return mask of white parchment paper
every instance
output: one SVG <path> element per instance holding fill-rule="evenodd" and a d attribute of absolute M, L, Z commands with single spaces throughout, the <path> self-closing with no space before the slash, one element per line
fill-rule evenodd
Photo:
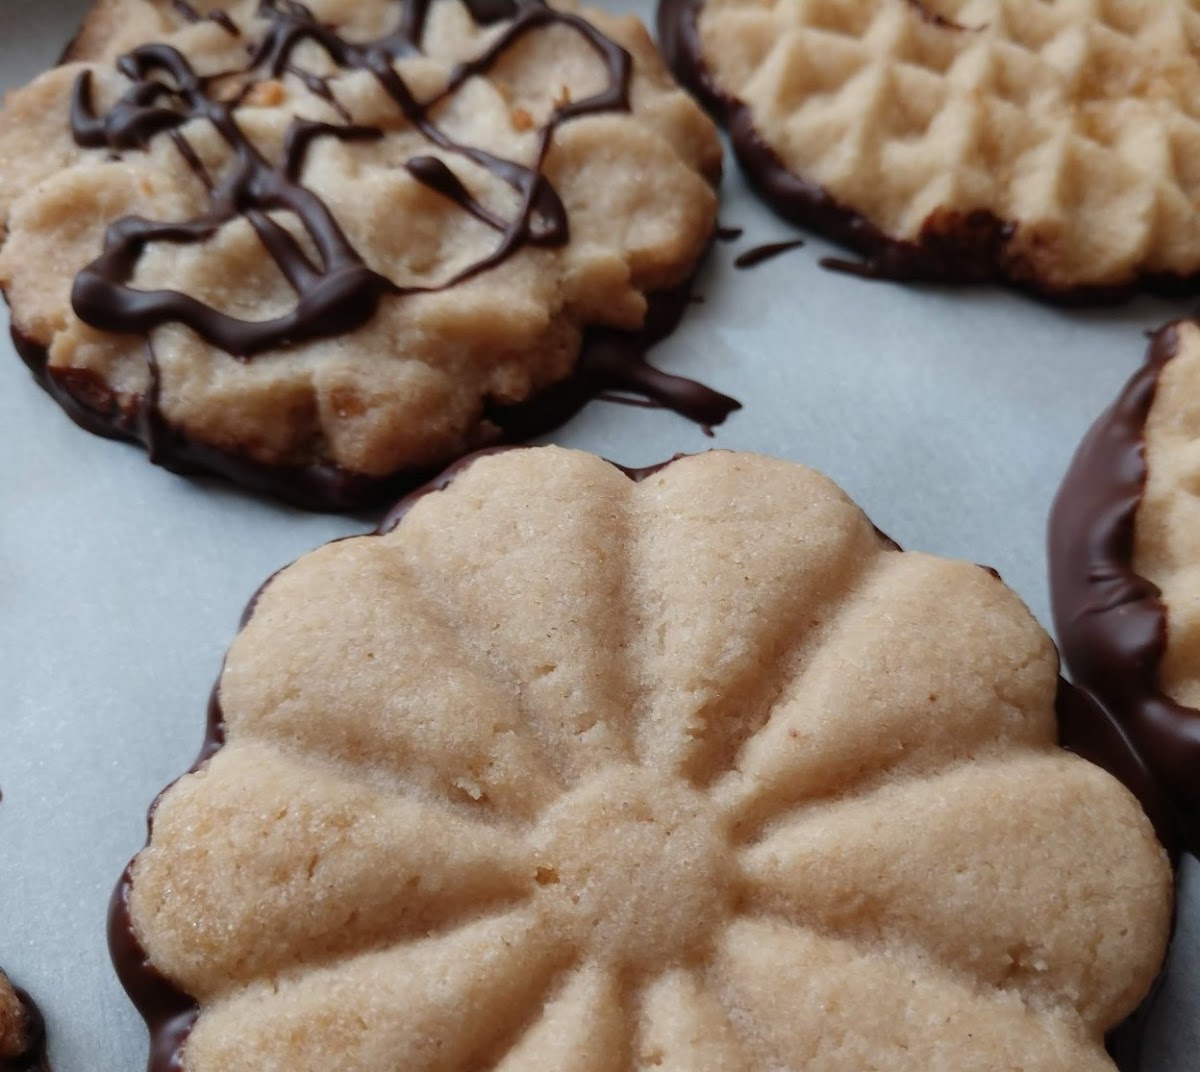
<path fill-rule="evenodd" d="M 0 345 L 0 921 L 0 964 L 37 996 L 47 1016 L 58 1072 L 135 1072 L 145 1064 L 145 1034 L 109 967 L 104 930 L 108 893 L 143 838 L 145 810 L 157 792 L 189 765 L 202 736 L 207 695 L 244 603 L 268 573 L 331 538 L 371 528 L 369 519 L 305 515 L 209 481 L 185 480 L 150 466 L 142 452 L 82 432 L 39 390 L 8 343 Z M 713 446 L 758 450 L 802 461 L 830 473 L 901 545 L 996 566 L 1045 624 L 1049 622 L 1043 531 L 1052 495 L 1080 436 L 1142 359 L 1145 331 L 1189 308 L 1145 299 L 1115 310 L 1063 311 L 994 289 L 954 290 L 873 284 L 824 271 L 816 263 L 829 248 L 819 241 L 745 272 L 732 268 L 736 251 L 794 234 L 751 199 L 731 161 L 723 189 L 722 222 L 745 229 L 743 240 L 715 248 L 684 327 L 652 355 L 659 364 L 735 395 L 746 404 L 710 441 L 692 424 L 666 413 L 597 402 L 552 438 L 636 466 Z M 1184 900 L 1168 981 L 1153 1026 L 1146 1072 L 1192 1072 L 1200 1060 L 1200 868 L 1186 872 Z M 0 89 L 17 86 L 54 61 L 77 24 L 87 0 L 0 0 Z M 652 16 L 649 3 L 613 3 Z"/>

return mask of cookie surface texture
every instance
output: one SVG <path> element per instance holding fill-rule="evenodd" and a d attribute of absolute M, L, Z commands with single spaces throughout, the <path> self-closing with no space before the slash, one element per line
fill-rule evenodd
<path fill-rule="evenodd" d="M 1119 0 L 1115 2 L 1020 0 L 660 0 L 660 35 L 676 69 L 727 121 L 750 180 L 786 215 L 861 251 L 877 274 L 954 281 L 1002 279 L 1054 296 L 1110 296 L 1146 283 L 1178 285 L 1200 274 L 1200 222 L 1193 208 L 1200 193 L 1200 12 L 1190 0 Z"/>
<path fill-rule="evenodd" d="M 638 481 L 591 455 L 540 447 L 477 459 L 444 490 L 423 496 L 391 533 L 336 542 L 302 559 L 268 584 L 230 652 L 219 690 L 225 745 L 160 798 L 149 844 L 132 866 L 122 896 L 139 954 L 199 1007 L 181 1056 L 188 1072 L 255 1070 L 764 1070 L 1111 1070 L 1102 1035 L 1138 1004 L 1165 951 L 1171 896 L 1167 861 L 1134 799 L 1105 773 L 1055 746 L 1056 657 L 1050 641 L 1007 587 L 979 567 L 896 550 L 829 480 L 797 464 L 719 452 L 678 460 Z"/>
<path fill-rule="evenodd" d="M 1058 495 L 1051 524 L 1051 575 L 1056 623 L 1069 669 L 1122 723 L 1177 805 L 1186 846 L 1200 852 L 1200 594 L 1197 486 L 1200 432 L 1200 323 L 1180 320 L 1155 334 L 1145 366 L 1134 375 L 1115 405 L 1099 419 L 1079 449 Z"/>
<path fill-rule="evenodd" d="M 100 0 L 62 65 L 10 97 L 0 120 L 0 284 L 7 294 L 20 349 L 75 419 L 112 435 L 142 440 L 164 464 L 222 471 L 254 486 L 286 472 L 364 484 L 442 464 L 497 437 L 508 415 L 571 377 L 590 325 L 637 333 L 646 322 L 649 295 L 678 288 L 690 277 L 713 232 L 721 149 L 712 123 L 671 77 L 641 23 L 631 17 L 547 7 L 533 0 L 278 0 L 188 4 L 157 0 Z"/>

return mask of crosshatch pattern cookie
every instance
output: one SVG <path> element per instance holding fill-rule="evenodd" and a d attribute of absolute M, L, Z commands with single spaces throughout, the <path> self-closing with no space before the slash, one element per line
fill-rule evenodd
<path fill-rule="evenodd" d="M 278 574 L 260 594 L 225 663 L 205 760 L 158 800 L 150 840 L 117 889 L 110 933 L 120 974 L 154 1031 L 152 1067 L 205 1070 L 752 1070 L 1112 1070 L 1102 1039 L 1144 996 L 1163 956 L 1170 914 L 1170 868 L 1134 798 L 1103 771 L 1055 747 L 1055 648 L 1014 595 L 988 570 L 897 550 L 829 480 L 794 464 L 724 452 L 683 459 L 635 477 L 589 455 L 543 447 L 481 458 L 413 505 L 390 532 L 331 544 Z"/>
<path fill-rule="evenodd" d="M 1074 677 L 1093 691 L 1123 725 L 1174 799 L 1190 850 L 1200 852 L 1200 592 L 1197 479 L 1200 444 L 1200 323 L 1181 320 L 1156 333 L 1145 366 L 1135 374 L 1115 404 L 1097 421 L 1077 452 L 1057 498 L 1051 521 L 1051 576 L 1055 618 L 1065 657 Z"/>
<path fill-rule="evenodd" d="M 0 970 L 0 1072 L 49 1072 L 45 1051 L 45 1035 L 42 1017 L 28 995 L 14 987 L 6 975 Z"/>
<path fill-rule="evenodd" d="M 246 0 L 196 4 L 151 0 L 100 0 L 68 55 L 73 60 L 11 96 L 0 122 L 0 281 L 11 305 L 16 342 L 44 383 L 76 419 L 98 431 L 144 442 L 158 461 L 175 468 L 213 470 L 310 505 L 350 505 L 395 491 L 395 476 L 426 470 L 500 436 L 523 436 L 563 420 L 592 393 L 629 390 L 707 423 L 718 423 L 737 403 L 699 385 L 659 373 L 641 361 L 646 345 L 669 330 L 685 304 L 687 281 L 713 235 L 721 148 L 711 122 L 673 81 L 638 20 L 521 0 Z"/>
<path fill-rule="evenodd" d="M 869 259 L 855 270 L 886 277 L 961 281 L 1006 280 L 1055 297 L 1113 297 L 1140 284 L 1179 286 L 1198 282 L 1200 262 L 1200 11 L 1188 0 L 699 0 L 659 0 L 660 37 L 677 73 L 726 120 L 747 176 L 782 214 L 856 249 Z"/>

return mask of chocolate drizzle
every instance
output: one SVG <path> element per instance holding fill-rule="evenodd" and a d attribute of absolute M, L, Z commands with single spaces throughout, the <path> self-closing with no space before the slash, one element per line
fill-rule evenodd
<path fill-rule="evenodd" d="M 734 267 L 741 269 L 750 268 L 791 250 L 804 246 L 804 241 L 800 239 L 790 240 L 764 244 L 754 247 L 738 255 L 734 261 Z"/>
<path fill-rule="evenodd" d="M 182 1053 L 199 1012 L 198 1004 L 164 976 L 151 962 L 134 929 L 129 903 L 134 861 L 124 871 L 109 902 L 108 935 L 111 956 L 120 981 L 146 1023 L 150 1039 L 148 1072 L 177 1072 L 182 1066 Z M 1172 817 L 1157 782 L 1130 745 L 1129 739 L 1113 718 L 1084 693 L 1060 678 L 1055 704 L 1059 723 L 1060 744 L 1119 778 L 1136 794 L 1163 837 L 1171 837 Z M 516 448 L 504 446 L 480 451 L 461 458 L 423 486 L 408 493 L 386 513 L 372 535 L 384 535 L 393 531 L 421 498 L 445 489 L 467 468 L 481 458 Z M 1151 1002 L 1151 997 L 1123 1024 L 1112 1031 L 1107 1040 L 1109 1050 L 1121 1072 L 1137 1072 L 1145 1021 Z M 220 675 L 210 697 L 205 737 L 191 772 L 195 771 L 225 745 L 225 724 L 220 699 Z M 636 483 L 646 479 L 687 455 L 677 454 L 669 461 L 641 468 L 629 468 L 609 462 Z M 244 629 L 271 577 L 254 593 L 243 614 L 239 625 Z M 152 830 L 155 811 L 168 786 L 151 805 L 148 820 L 148 839 Z M 880 538 L 898 552 L 901 547 L 876 528 Z M 981 566 L 998 579 L 996 571 Z"/>
<path fill-rule="evenodd" d="M 840 202 L 824 188 L 794 174 L 756 127 L 750 105 L 720 88 L 704 61 L 697 23 L 704 0 L 658 0 L 657 25 L 661 48 L 678 78 L 727 129 L 737 159 L 750 185 L 783 219 L 820 234 L 862 255 L 864 262 L 824 257 L 822 267 L 874 280 L 930 282 L 948 284 L 997 282 L 1007 284 L 1060 304 L 1098 304 L 1127 299 L 1142 290 L 1173 297 L 1195 292 L 1200 285 L 1200 271 L 1187 275 L 1146 273 L 1126 284 L 1063 286 L 1041 279 L 1037 267 L 1011 245 L 1018 226 L 984 209 L 963 212 L 940 210 L 931 214 L 914 240 L 893 239 L 857 210 Z M 906 0 L 925 20 L 949 32 L 979 32 L 980 28 L 950 23 L 918 0 Z"/>
<path fill-rule="evenodd" d="M 147 343 L 150 380 L 146 392 L 132 409 L 123 408 L 101 377 L 87 370 L 50 368 L 46 349 L 13 327 L 13 342 L 35 378 L 77 425 L 105 437 L 144 445 L 155 463 L 182 475 L 213 474 L 305 509 L 338 511 L 357 510 L 392 501 L 436 475 L 442 466 L 411 469 L 381 477 L 359 473 L 325 461 L 294 465 L 264 463 L 237 452 L 189 438 L 165 419 L 158 405 L 159 377 L 152 351 Z M 573 373 L 518 405 L 487 404 L 484 415 L 497 443 L 516 443 L 544 434 L 564 423 L 591 399 L 601 395 L 632 404 L 669 408 L 706 428 L 722 422 L 740 403 L 695 381 L 663 372 L 645 361 L 646 351 L 674 328 L 687 306 L 688 286 L 650 296 L 644 328 L 632 333 L 592 327 L 585 334 Z M 648 401 L 607 395 L 611 391 L 636 393 Z"/>
<path fill-rule="evenodd" d="M 1050 521 L 1049 544 L 1052 611 L 1065 659 L 1075 679 L 1097 696 L 1161 780 L 1177 814 L 1185 849 L 1200 853 L 1200 712 L 1175 702 L 1161 690 L 1159 672 L 1168 639 L 1167 613 L 1158 588 L 1134 570 L 1135 525 L 1146 482 L 1144 431 L 1162 369 L 1178 350 L 1178 324 L 1171 324 L 1154 334 L 1144 367 L 1135 374 L 1112 407 L 1099 418 L 1078 449 L 1054 503 Z"/>
<path fill-rule="evenodd" d="M 187 0 L 171 0 L 172 7 L 182 18 L 191 23 L 197 23 L 203 21 L 211 21 L 219 26 L 232 36 L 240 36 L 238 28 L 226 12 L 219 10 L 214 10 L 202 16 Z"/>
<path fill-rule="evenodd" d="M 145 334 L 168 322 L 180 322 L 235 358 L 246 362 L 262 350 L 352 331 L 370 319 L 382 299 L 446 289 L 500 264 L 525 246 L 562 246 L 570 237 L 565 208 L 542 171 L 556 128 L 579 115 L 628 110 L 632 62 L 628 53 L 581 18 L 534 0 L 463 0 L 480 26 L 513 19 L 482 54 L 456 67 L 439 93 L 419 101 L 393 66 L 395 58 L 419 53 L 431 0 L 404 0 L 396 30 L 372 42 L 350 43 L 295 0 L 261 0 L 258 14 L 269 23 L 243 71 L 200 75 L 175 48 L 150 44 L 121 57 L 117 68 L 133 83 L 103 116 L 95 113 L 90 74 L 81 73 L 74 86 L 70 124 L 79 145 L 119 152 L 142 149 L 157 136 L 168 136 L 208 193 L 208 210 L 196 219 L 169 223 L 128 216 L 109 226 L 102 255 L 78 275 L 72 301 L 81 319 L 105 331 Z M 235 112 L 257 78 L 291 73 L 339 110 L 329 80 L 298 68 L 292 54 L 303 42 L 316 43 L 340 70 L 368 70 L 430 146 L 490 171 L 521 196 L 514 218 L 504 219 L 474 198 L 449 165 L 436 155 L 418 154 L 403 165 L 415 179 L 499 233 L 490 253 L 438 285 L 401 287 L 367 267 L 325 204 L 301 182 L 309 148 L 317 139 L 366 140 L 381 136 L 376 128 L 346 124 L 293 120 L 279 161 L 268 161 L 241 130 Z M 146 444 L 156 462 L 178 473 L 213 473 L 305 508 L 346 510 L 389 501 L 431 476 L 436 467 L 373 477 L 326 462 L 273 466 L 238 451 L 194 440 L 165 420 L 158 405 L 160 374 L 149 347 L 150 388 L 133 406 L 121 404 L 102 378 L 85 369 L 50 368 L 45 347 L 13 327 L 14 341 L 36 378 L 79 425 L 104 436 Z M 604 90 L 583 99 L 559 103 L 538 136 L 535 164 L 529 167 L 454 140 L 437 125 L 431 114 L 472 78 L 485 73 L 524 35 L 551 25 L 565 25 L 581 36 L 604 63 L 609 76 Z M 485 441 L 515 441 L 556 428 L 595 395 L 616 390 L 673 410 L 707 427 L 722 422 L 740 403 L 697 383 L 661 372 L 645 362 L 646 350 L 675 327 L 686 306 L 687 286 L 650 296 L 645 326 L 635 333 L 599 328 L 586 330 L 573 374 L 525 402 L 510 406 L 484 401 Z M 243 322 L 178 291 L 139 291 L 130 282 L 149 243 L 200 244 L 237 217 L 248 221 L 298 297 L 293 311 L 271 321 Z M 211 175 L 182 129 L 193 120 L 207 120 L 231 151 L 231 165 L 220 179 Z M 318 253 L 318 264 L 271 214 L 283 212 L 298 220 Z M 217 90 L 235 74 L 245 79 L 241 93 L 225 101 Z M 175 8 L 189 22 L 201 18 L 190 3 Z"/>
<path fill-rule="evenodd" d="M 456 67 L 442 91 L 419 101 L 393 65 L 398 58 L 420 53 L 430 0 L 406 0 L 395 32 L 366 43 L 350 43 L 295 0 L 261 0 L 258 15 L 268 20 L 267 33 L 255 47 L 243 75 L 292 73 L 321 98 L 337 104 L 330 82 L 295 65 L 292 54 L 305 42 L 317 44 L 340 70 L 370 71 L 407 121 L 433 145 L 485 169 L 521 195 L 520 210 L 507 222 L 481 206 L 444 162 L 425 155 L 408 162 L 409 173 L 501 233 L 494 250 L 438 285 L 401 287 L 367 267 L 321 199 L 301 183 L 308 150 L 319 137 L 351 141 L 381 137 L 379 128 L 292 120 L 280 163 L 268 162 L 241 129 L 235 114 L 244 94 L 227 103 L 217 98 L 213 87 L 231 74 L 200 76 L 178 50 L 162 44 L 144 45 L 121 57 L 116 67 L 133 84 L 103 117 L 95 114 L 88 70 L 77 77 L 71 102 L 71 126 L 75 142 L 84 148 L 143 149 L 159 134 L 170 130 L 187 164 L 209 190 L 209 211 L 196 219 L 171 223 L 126 216 L 108 227 L 103 254 L 77 275 L 71 301 L 79 318 L 97 329 L 119 333 L 146 333 L 166 323 L 182 323 L 213 345 L 242 360 L 268 349 L 351 332 L 371 319 L 383 296 L 443 291 L 499 264 L 526 245 L 564 246 L 570 237 L 564 204 L 541 172 L 555 132 L 562 123 L 583 115 L 629 110 L 630 55 L 580 17 L 548 7 L 539 0 L 465 0 L 472 16 L 481 26 L 510 17 L 511 23 L 481 55 Z M 606 64 L 607 87 L 590 97 L 558 104 L 539 134 L 532 168 L 452 139 L 431 116 L 470 79 L 486 73 L 526 34 L 554 23 L 571 27 Z M 247 220 L 298 296 L 294 311 L 273 321 L 241 321 L 178 291 L 142 291 L 129 284 L 149 243 L 200 244 L 238 217 Z M 214 184 L 179 128 L 196 119 L 209 122 L 233 154 L 233 164 L 223 181 Z M 285 211 L 299 221 L 316 248 L 320 263 L 315 265 L 291 233 L 269 214 Z M 197 15 L 184 3 L 185 18 Z"/>

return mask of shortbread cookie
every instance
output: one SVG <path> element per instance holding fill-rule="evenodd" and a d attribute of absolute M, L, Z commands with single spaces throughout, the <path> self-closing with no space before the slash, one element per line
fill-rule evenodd
<path fill-rule="evenodd" d="M 26 994 L 17 990 L 5 974 L 0 970 L 0 1072 L 48 1072 L 45 1056 L 43 1020 L 36 1007 Z"/>
<path fill-rule="evenodd" d="M 1056 651 L 1016 597 L 988 570 L 897 550 L 829 480 L 794 464 L 727 452 L 688 458 L 633 476 L 589 455 L 546 447 L 485 456 L 413 503 L 390 532 L 330 544 L 277 575 L 260 594 L 223 670 L 208 758 L 160 797 L 149 841 L 114 898 L 113 947 L 124 982 L 158 1025 L 165 1007 L 177 1029 L 193 996 L 191 1031 L 156 1039 L 157 1065 L 196 1072 L 361 1070 L 846 1070 L 1112 1070 L 1102 1038 L 1145 994 L 1163 957 L 1170 914 L 1170 867 L 1135 799 L 1108 774 L 1055 746 Z"/>
<path fill-rule="evenodd" d="M 215 471 L 310 506 L 346 506 L 390 495 L 409 478 L 490 441 L 544 431 L 600 390 L 629 390 L 707 423 L 719 422 L 737 404 L 717 393 L 648 368 L 641 356 L 684 309 L 687 282 L 713 234 L 721 148 L 712 123 L 672 78 L 637 19 L 526 0 L 208 0 L 99 0 L 63 65 L 9 98 L 0 126 L 0 280 L 10 303 L 17 344 L 43 382 L 78 422 L 105 434 L 143 441 L 157 461 L 175 469 Z"/>
<path fill-rule="evenodd" d="M 747 177 L 781 213 L 866 255 L 866 265 L 833 264 L 868 274 L 952 282 L 1000 279 L 1055 297 L 1115 297 L 1140 285 L 1186 286 L 1200 278 L 1200 12 L 1190 0 L 1122 0 L 1105 4 L 1037 0 L 659 0 L 660 37 L 677 73 L 725 120 Z"/>
<path fill-rule="evenodd" d="M 1136 373 L 1112 407 L 1097 421 L 1078 450 L 1056 500 L 1051 523 L 1051 575 L 1055 620 L 1066 661 L 1075 679 L 1091 690 L 1121 723 L 1176 803 L 1189 847 L 1200 852 L 1200 533 L 1200 323 L 1180 320 L 1155 334 L 1145 366 Z"/>

